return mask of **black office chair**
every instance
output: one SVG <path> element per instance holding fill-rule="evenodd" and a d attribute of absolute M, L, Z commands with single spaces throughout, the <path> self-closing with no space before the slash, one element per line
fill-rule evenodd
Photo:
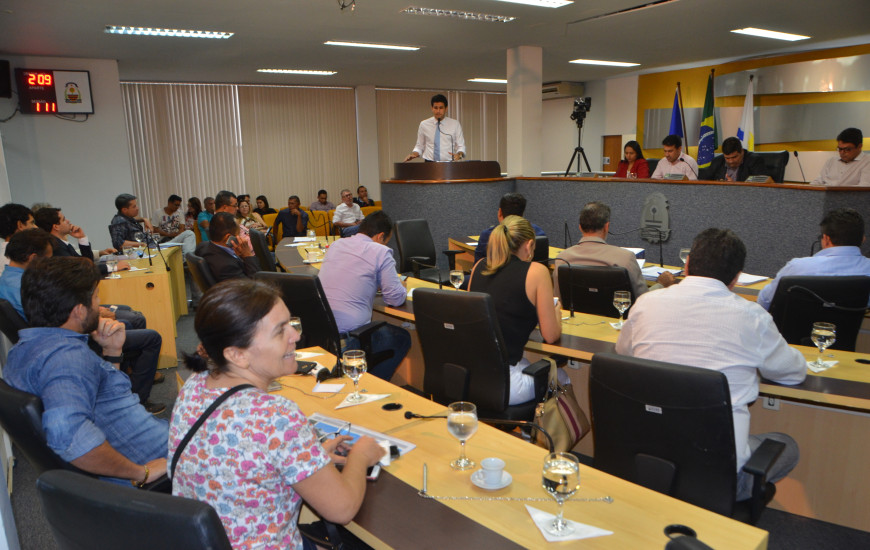
<path fill-rule="evenodd" d="M 742 469 L 753 475 L 755 480 L 752 496 L 748 501 L 736 502 L 737 476 L 735 443 L 729 387 L 725 375 L 717 371 L 605 353 L 593 355 L 589 378 L 590 403 L 594 436 L 594 468 L 740 521 L 755 523 L 764 507 L 775 495 L 775 486 L 765 480 L 768 471 L 785 446 L 781 441 L 765 440 Z"/>
<path fill-rule="evenodd" d="M 43 473 L 50 470 L 66 470 L 88 476 L 95 477 L 65 461 L 48 446 L 42 423 L 44 408 L 41 400 L 38 396 L 13 388 L 4 380 L 0 378 L 0 424 L 38 473 Z M 146 491 L 171 492 L 171 484 L 166 476 L 145 485 Z"/>
<path fill-rule="evenodd" d="M 297 348 L 301 348 L 318 346 L 335 355 L 337 359 L 341 357 L 341 339 L 334 316 L 318 276 L 311 274 L 262 272 L 255 273 L 255 278 L 272 282 L 282 290 L 283 299 L 292 315 L 300 317 L 302 323 L 303 333 Z M 393 356 L 392 350 L 374 355 L 371 350 L 371 337 L 373 332 L 386 323 L 382 321 L 374 321 L 349 332 L 348 335 L 357 338 L 366 354 L 368 369 Z M 339 366 L 337 361 L 335 367 Z"/>
<path fill-rule="evenodd" d="M 261 232 L 251 229 L 249 233 L 250 238 L 253 249 L 259 263 L 261 271 L 275 272 L 278 271 L 277 265 L 270 250 L 266 236 Z"/>
<path fill-rule="evenodd" d="M 22 329 L 29 328 L 29 324 L 20 316 L 11 303 L 4 299 L 0 299 L 0 331 L 14 344 L 19 341 L 18 331 Z"/>
<path fill-rule="evenodd" d="M 650 176 L 654 173 L 658 163 L 659 163 L 660 159 L 654 158 L 647 158 L 645 159 L 647 162 Z"/>
<path fill-rule="evenodd" d="M 503 418 L 511 420 L 531 420 L 547 386 L 550 363 L 542 359 L 523 370 L 535 378 L 535 398 L 527 403 L 509 406 L 509 368 L 507 352 L 491 296 L 486 293 L 453 291 L 419 288 L 413 294 L 415 322 L 424 358 L 424 392 L 441 404 L 462 400 L 476 403 L 479 418 Z"/>
<path fill-rule="evenodd" d="M 163 494 L 135 491 L 129 488 L 66 471 L 52 470 L 41 475 L 36 483 L 43 511 L 60 550 L 98 549 L 151 550 L 158 548 L 164 550 L 232 550 L 230 543 L 218 514 L 209 504 L 200 501 Z"/>
<path fill-rule="evenodd" d="M 870 277 L 864 276 L 796 276 L 782 278 L 778 285 L 769 310 L 780 332 L 789 344 L 814 346 L 810 339 L 813 322 L 829 322 L 836 324 L 836 340 L 831 349 L 855 351 L 856 341 L 867 307 L 870 290 Z"/>
<path fill-rule="evenodd" d="M 532 259 L 532 261 L 541 263 L 548 266 L 549 260 L 549 239 L 545 236 L 536 236 L 535 241 L 535 247 Z"/>
<path fill-rule="evenodd" d="M 785 170 L 790 158 L 789 152 L 786 150 L 781 151 L 759 152 L 752 153 L 760 157 L 764 160 L 765 168 L 765 173 L 771 176 L 775 183 L 784 183 Z"/>
<path fill-rule="evenodd" d="M 557 269 L 559 286 L 563 308 L 579 312 L 610 317 L 620 317 L 619 313 L 613 305 L 613 296 L 615 291 L 622 290 L 631 292 L 632 305 L 636 298 L 627 270 L 623 267 L 611 266 L 559 265 Z"/>
<path fill-rule="evenodd" d="M 445 273 L 438 269 L 434 242 L 427 221 L 423 219 L 396 221 L 394 230 L 399 257 L 397 268 L 400 273 L 413 275 L 414 277 L 435 283 L 449 283 L 449 273 Z M 447 257 L 449 270 L 455 269 L 455 256 L 463 251 L 457 250 L 441 250 Z"/>
<path fill-rule="evenodd" d="M 216 283 L 213 275 L 205 260 L 201 257 L 193 253 L 186 253 L 185 258 L 192 278 L 202 293 L 204 293 Z"/>

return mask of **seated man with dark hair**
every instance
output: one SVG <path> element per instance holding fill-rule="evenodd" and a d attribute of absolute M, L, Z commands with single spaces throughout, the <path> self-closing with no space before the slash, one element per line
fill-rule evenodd
<path fill-rule="evenodd" d="M 12 387 L 40 396 L 44 406 L 42 421 L 49 447 L 63 459 L 81 469 L 119 483 L 141 485 L 165 474 L 169 425 L 148 412 L 131 393 L 130 379 L 118 369 L 126 334 L 122 323 L 98 316 L 100 274 L 93 263 L 83 258 L 45 258 L 32 263 L 21 279 L 21 293 L 24 310 L 33 328 L 20 330 L 20 340 L 10 352 L 3 376 Z M 88 333 L 102 348 L 102 358 L 88 347 Z"/>
<path fill-rule="evenodd" d="M 859 247 L 865 242 L 865 223 L 859 212 L 850 208 L 841 208 L 827 212 L 820 224 L 820 232 L 821 250 L 812 256 L 792 259 L 778 272 L 774 280 L 761 290 L 757 298 L 757 303 L 765 309 L 769 309 L 781 279 L 787 276 L 840 276 L 861 275 L 870 276 L 870 258 L 865 257 Z"/>
<path fill-rule="evenodd" d="M 317 200 L 311 203 L 309 210 L 314 211 L 322 211 L 326 212 L 335 208 L 334 204 L 328 201 L 328 195 L 326 189 L 322 189 L 318 191 Z"/>
<path fill-rule="evenodd" d="M 41 229 L 28 229 L 15 233 L 10 240 L 4 252 L 10 263 L 0 276 L 0 298 L 7 300 L 24 319 L 26 319 L 21 302 L 21 279 L 29 264 L 37 259 L 52 256 L 51 236 Z"/>
<path fill-rule="evenodd" d="M 769 472 L 768 481 L 775 482 L 785 477 L 796 466 L 799 456 L 797 443 L 786 434 L 774 433 L 750 435 L 750 414 L 748 406 L 756 401 L 759 389 L 758 376 L 783 384 L 798 384 L 805 379 L 807 367 L 803 355 L 783 339 L 769 314 L 756 304 L 731 292 L 745 263 L 746 247 L 733 231 L 711 228 L 701 232 L 694 240 L 685 268 L 687 277 L 679 284 L 640 296 L 632 307 L 616 344 L 616 352 L 625 355 L 715 370 L 725 374 L 730 388 L 738 471 L 737 500 L 744 500 L 751 495 L 752 476 L 742 471 L 744 464 L 765 438 L 785 442 L 786 447 Z"/>
<path fill-rule="evenodd" d="M 505 217 L 512 215 L 523 217 L 527 202 L 524 196 L 519 193 L 507 193 L 501 197 L 497 214 L 498 222 L 501 223 Z M 475 264 L 480 260 L 486 258 L 488 242 L 491 234 L 497 225 L 494 225 L 480 233 L 474 259 Z M 537 236 L 547 236 L 542 228 L 535 224 L 530 222 L 534 231 Z"/>
<path fill-rule="evenodd" d="M 729 137 L 722 142 L 722 155 L 714 157 L 709 166 L 700 170 L 699 179 L 706 180 L 740 182 L 745 181 L 749 176 L 760 175 L 771 176 L 767 171 L 763 158 L 750 151 L 745 151 L 739 139 L 735 137 Z"/>
<path fill-rule="evenodd" d="M 149 220 L 139 216 L 139 208 L 136 196 L 124 193 L 117 196 L 115 202 L 117 212 L 110 222 L 109 230 L 113 247 L 117 250 L 121 250 L 126 246 L 139 246 L 139 242 L 135 240 L 136 233 L 152 232 L 153 228 Z"/>
<path fill-rule="evenodd" d="M 275 219 L 272 233 L 276 244 L 281 238 L 292 237 L 301 237 L 306 235 L 309 218 L 309 214 L 300 208 L 300 200 L 298 196 L 293 195 L 288 198 L 288 207 L 280 211 Z M 278 226 L 281 226 L 281 233 L 278 232 Z"/>
<path fill-rule="evenodd" d="M 202 242 L 197 246 L 196 254 L 205 260 L 216 282 L 239 277 L 246 277 L 250 278 L 261 268 L 250 245 L 238 238 L 240 230 L 234 215 L 227 212 L 217 212 L 211 220 L 209 232 L 209 242 Z"/>
<path fill-rule="evenodd" d="M 837 149 L 839 157 L 830 159 L 826 162 L 817 178 L 811 182 L 814 185 L 849 186 L 870 186 L 870 158 L 862 153 L 863 141 L 863 132 L 857 128 L 846 128 L 837 137 Z"/>
<path fill-rule="evenodd" d="M 32 211 L 24 205 L 13 203 L 8 203 L 0 208 L 0 240 L 0 270 L 0 274 L 8 263 L 8 258 L 4 255 L 5 248 L 12 235 L 16 232 L 36 227 Z"/>
<path fill-rule="evenodd" d="M 36 226 L 50 234 L 52 238 L 53 256 L 59 256 L 85 257 L 94 262 L 94 255 L 88 238 L 80 227 L 72 224 L 64 215 L 60 208 L 43 207 L 34 215 Z M 125 261 L 119 261 L 113 271 L 129 269 L 129 263 Z M 103 277 L 110 272 L 108 266 L 104 263 L 97 264 Z M 79 251 L 66 241 L 68 236 L 72 236 L 78 240 Z M 117 252 L 113 247 L 98 251 L 98 257 Z"/>
<path fill-rule="evenodd" d="M 667 135 L 662 142 L 663 148 L 664 158 L 660 159 L 655 170 L 651 176 L 652 179 L 661 179 L 670 176 L 677 176 L 682 175 L 691 180 L 698 180 L 698 166 L 696 160 L 687 154 L 682 153 L 682 138 L 677 135 Z"/>
<path fill-rule="evenodd" d="M 176 243 L 181 244 L 183 254 L 194 252 L 196 245 L 196 238 L 194 233 L 186 228 L 184 217 L 180 209 L 182 201 L 181 197 L 173 194 L 169 198 L 166 206 L 155 211 L 152 216 L 152 225 L 161 236 L 159 243 Z"/>
<path fill-rule="evenodd" d="M 357 233 L 351 237 L 335 241 L 327 251 L 319 276 L 340 332 L 345 338 L 349 332 L 371 322 L 373 302 L 379 288 L 382 292 L 383 301 L 390 306 L 398 306 L 404 303 L 407 293 L 397 273 L 395 261 L 391 250 L 387 245 L 392 233 L 393 224 L 388 215 L 382 211 L 376 211 L 364 218 Z M 375 376 L 389 381 L 411 346 L 411 337 L 407 330 L 388 323 L 372 333 L 372 353 L 390 350 L 394 352 L 392 357 L 368 369 Z M 359 349 L 359 342 L 349 336 L 344 343 L 345 349 Z"/>

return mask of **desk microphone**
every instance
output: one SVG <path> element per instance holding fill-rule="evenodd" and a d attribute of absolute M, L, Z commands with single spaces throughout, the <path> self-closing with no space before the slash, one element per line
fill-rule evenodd
<path fill-rule="evenodd" d="M 455 141 L 453 135 L 448 134 L 441 129 L 441 124 L 435 125 L 440 133 L 451 138 L 451 149 L 450 162 L 453 162 L 455 157 Z M 435 159 L 440 160 L 441 159 Z"/>
<path fill-rule="evenodd" d="M 421 415 L 414 413 L 410 411 L 406 411 L 403 416 L 407 419 L 411 419 L 413 418 L 424 419 L 447 418 L 447 416 L 443 415 L 433 415 L 429 416 Z"/>
<path fill-rule="evenodd" d="M 420 259 L 429 259 L 424 257 L 418 256 L 408 258 L 412 261 L 412 266 L 413 274 L 415 278 L 420 279 L 420 267 L 431 268 L 436 271 L 439 289 L 443 289 L 443 282 L 441 276 L 441 272 L 437 265 L 431 265 L 421 262 Z"/>
<path fill-rule="evenodd" d="M 808 183 L 805 177 L 800 160 L 798 155 L 798 151 L 796 149 L 793 153 L 797 161 L 798 162 L 802 177 L 803 183 Z"/>
<path fill-rule="evenodd" d="M 570 316 L 572 319 L 575 315 L 575 310 L 573 300 L 573 272 L 571 264 L 562 258 L 557 257 L 552 259 L 554 263 L 554 269 L 555 267 L 555 261 L 563 261 L 568 267 L 568 274 L 569 296 L 569 306 Z M 558 269 L 556 269 L 556 276 L 558 281 Z M 560 295 L 562 291 L 560 287 Z M 559 298 L 561 299 L 561 295 Z"/>
<path fill-rule="evenodd" d="M 683 157 L 679 157 L 679 160 L 682 162 L 686 163 L 687 165 L 696 177 L 696 180 L 699 176 L 698 175 L 698 172 L 693 169 L 695 168 L 692 168 L 691 164 L 686 161 Z"/>
<path fill-rule="evenodd" d="M 569 228 L 569 224 L 566 220 L 564 223 L 564 244 L 563 248 L 568 248 L 569 246 L 569 242 L 573 242 L 571 239 Z"/>

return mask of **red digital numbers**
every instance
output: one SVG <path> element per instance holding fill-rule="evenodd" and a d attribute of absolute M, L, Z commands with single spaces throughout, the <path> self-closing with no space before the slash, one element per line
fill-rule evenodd
<path fill-rule="evenodd" d="M 53 85 L 53 78 L 52 74 L 48 73 L 36 73 L 32 72 L 27 74 L 27 81 L 28 85 L 33 86 L 49 86 Z"/>
<path fill-rule="evenodd" d="M 57 112 L 57 102 L 34 102 L 35 112 L 40 113 L 44 113 Z"/>

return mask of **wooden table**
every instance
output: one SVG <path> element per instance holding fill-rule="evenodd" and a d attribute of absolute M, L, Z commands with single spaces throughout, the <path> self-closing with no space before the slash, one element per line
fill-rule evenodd
<path fill-rule="evenodd" d="M 458 454 L 459 444 L 447 432 L 444 420 L 408 420 L 403 417 L 406 410 L 426 415 L 444 413 L 444 407 L 372 376 L 363 376 L 359 385 L 371 393 L 390 393 L 387 399 L 335 411 L 344 393 L 324 399 L 311 394 L 313 378 L 293 376 L 282 379 L 285 388 L 281 394 L 295 401 L 307 415 L 317 412 L 382 432 L 415 444 L 417 448 L 388 466 L 377 482 L 369 484 L 363 507 L 350 528 L 366 530 L 364 540 L 378 547 L 409 548 L 540 548 L 548 545 L 531 520 L 522 502 L 451 500 L 429 500 L 416 495 L 422 483 L 422 466 L 428 464 L 428 493 L 435 496 L 512 497 L 546 497 L 540 482 L 542 463 L 547 451 L 482 423 L 467 445 L 468 457 L 477 462 L 489 456 L 498 456 L 507 462 L 506 470 L 513 476 L 513 483 L 507 488 L 492 492 L 476 488 L 469 480 L 471 472 L 453 472 L 448 463 Z M 569 501 L 564 505 L 566 518 L 612 531 L 613 535 L 559 544 L 555 547 L 621 548 L 662 548 L 667 541 L 662 529 L 671 523 L 685 524 L 696 530 L 700 539 L 715 548 L 766 548 L 768 536 L 766 532 L 655 492 L 581 465 L 581 488 L 575 496 L 581 498 L 613 497 L 613 503 Z M 546 512 L 556 513 L 555 501 L 527 503 Z M 403 404 L 400 411 L 384 411 L 380 406 L 393 402 Z M 333 364 L 333 356 L 324 353 L 321 364 Z M 345 391 L 352 389 L 351 381 L 345 380 Z"/>
<path fill-rule="evenodd" d="M 120 271 L 118 279 L 104 278 L 99 285 L 100 301 L 105 304 L 124 304 L 143 313 L 147 321 L 148 328 L 155 330 L 162 336 L 162 345 L 158 361 L 158 368 L 176 367 L 178 360 L 175 340 L 177 335 L 176 322 L 179 317 L 188 314 L 181 249 L 177 246 L 162 250 L 166 262 L 153 250 L 155 256 L 151 258 L 153 265 L 149 267 L 147 259 L 134 260 L 130 262 L 139 271 Z M 166 264 L 171 269 L 166 272 Z"/>

